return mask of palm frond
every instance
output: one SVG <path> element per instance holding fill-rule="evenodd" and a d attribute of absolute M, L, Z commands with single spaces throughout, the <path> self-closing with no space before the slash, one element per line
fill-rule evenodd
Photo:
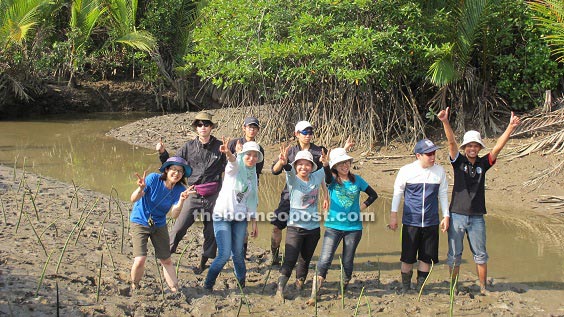
<path fill-rule="evenodd" d="M 42 8 L 50 3 L 49 0 L 17 0 L 13 1 L 7 1 L 2 6 L 3 11 L 0 14 L 0 43 L 2 47 L 7 47 L 13 44 L 20 44 L 25 40 L 28 35 L 41 20 Z"/>
<path fill-rule="evenodd" d="M 157 41 L 151 33 L 142 30 L 140 31 L 134 31 L 124 35 L 117 39 L 116 38 L 116 42 L 124 44 L 148 53 L 152 55 L 157 52 Z"/>
<path fill-rule="evenodd" d="M 537 22 L 537 26 L 548 34 L 544 36 L 544 38 L 552 48 L 553 54 L 557 56 L 557 61 L 564 62 L 564 1 L 558 0 L 532 0 L 527 2 L 532 11 L 535 13 L 533 17 Z"/>

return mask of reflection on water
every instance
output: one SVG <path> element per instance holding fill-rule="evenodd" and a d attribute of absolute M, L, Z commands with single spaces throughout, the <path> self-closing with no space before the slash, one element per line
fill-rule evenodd
<path fill-rule="evenodd" d="M 488 265 L 488 276 L 494 277 L 494 281 L 501 279 L 508 279 L 513 282 L 545 282 L 550 285 L 564 282 L 564 256 L 558 246 L 552 243 L 531 226 L 516 225 L 514 218 L 510 221 L 503 217 L 488 215 L 486 219 L 487 227 L 488 251 L 490 258 Z M 398 271 L 399 276 L 401 242 L 399 229 L 395 232 L 387 229 L 391 199 L 382 194 L 373 205 L 369 207 L 367 211 L 375 214 L 375 221 L 365 222 L 362 239 L 358 247 L 355 263 L 363 269 L 374 269 L 379 265 L 381 270 Z M 285 180 L 283 175 L 275 176 L 268 174 L 261 177 L 259 203 L 259 210 L 266 213 L 273 211 L 277 206 Z M 448 276 L 448 268 L 446 264 L 446 255 L 448 250 L 446 233 L 440 235 L 439 265 L 433 269 L 446 280 Z M 256 243 L 268 250 L 270 249 L 270 234 L 272 226 L 263 222 L 259 227 L 260 240 L 250 243 Z M 462 271 L 475 272 L 475 267 L 467 241 L 464 246 Z M 341 246 L 332 264 L 338 267 Z M 373 184 L 376 189 L 380 190 L 386 184 Z M 316 257 L 321 250 L 322 238 L 316 250 Z M 368 262 L 372 262 L 372 266 L 361 265 Z"/>
<path fill-rule="evenodd" d="M 122 114 L 98 114 L 94 115 L 85 115 L 79 119 L 70 117 L 47 118 L 33 121 L 6 121 L 0 122 L 0 164 L 12 167 L 16 164 L 18 168 L 22 168 L 25 160 L 25 170 L 52 177 L 71 183 L 73 181 L 82 187 L 106 193 L 110 192 L 113 185 L 117 190 L 121 199 L 127 198 L 135 186 L 134 172 L 149 169 L 153 171 L 160 166 L 158 159 L 154 151 L 129 145 L 106 136 L 105 133 L 111 129 L 141 118 L 139 114 L 126 116 Z"/>
<path fill-rule="evenodd" d="M 25 161 L 26 169 L 36 173 L 69 182 L 73 181 L 82 187 L 109 194 L 112 186 L 116 188 L 121 199 L 127 200 L 135 185 L 134 172 L 148 169 L 154 172 L 160 165 L 154 151 L 136 147 L 105 136 L 106 131 L 141 118 L 137 115 L 110 114 L 102 115 L 97 114 L 80 118 L 47 118 L 40 121 L 20 121 L 0 122 L 0 164 L 14 167 L 14 161 L 20 169 Z M 489 275 L 497 279 L 509 277 L 510 281 L 564 283 L 564 256 L 553 241 L 545 235 L 542 229 L 527 222 L 511 218 L 489 215 L 487 219 L 488 251 L 490 255 Z M 357 269 L 376 270 L 376 266 L 365 263 L 378 263 L 381 270 L 397 271 L 399 276 L 400 233 L 387 230 L 386 225 L 389 219 L 390 199 L 382 195 L 367 211 L 375 214 L 375 221 L 365 223 L 362 239 L 357 251 Z M 283 175 L 274 176 L 267 173 L 261 177 L 259 199 L 259 210 L 265 213 L 272 212 L 277 205 L 285 179 Z M 267 221 L 259 224 L 259 239 L 250 241 L 269 250 L 271 226 Z M 447 248 L 445 233 L 440 235 L 440 265 L 435 269 L 446 279 L 449 271 L 445 264 Z M 474 271 L 474 266 L 467 243 L 463 258 L 463 271 Z M 371 184 L 382 194 L 383 190 L 391 191 L 391 184 Z M 318 255 L 321 248 L 321 240 L 316 250 Z M 337 253 L 334 264 L 339 263 Z M 269 161 L 265 168 L 269 168 Z"/>

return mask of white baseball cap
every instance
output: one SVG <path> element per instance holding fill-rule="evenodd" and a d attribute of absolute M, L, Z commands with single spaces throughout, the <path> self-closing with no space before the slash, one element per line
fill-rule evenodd
<path fill-rule="evenodd" d="M 302 131 L 308 128 L 313 128 L 313 126 L 307 121 L 301 121 L 297 123 L 295 127 L 295 132 L 296 132 Z"/>

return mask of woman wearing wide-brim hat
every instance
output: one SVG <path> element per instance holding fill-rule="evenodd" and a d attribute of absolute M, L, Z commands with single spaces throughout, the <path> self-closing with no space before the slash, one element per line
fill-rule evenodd
<path fill-rule="evenodd" d="M 173 218 L 178 217 L 184 203 L 190 194 L 194 193 L 192 187 L 185 188 L 185 176 L 190 176 L 192 169 L 182 157 L 170 157 L 159 169 L 161 173 L 152 173 L 148 175 L 144 171 L 143 178 L 136 172 L 138 188 L 131 195 L 130 200 L 134 203 L 130 218 L 131 226 L 130 232 L 132 237 L 134 261 L 131 271 L 132 291 L 139 288 L 139 283 L 143 275 L 147 254 L 147 243 L 150 238 L 155 250 L 155 255 L 161 262 L 167 284 L 172 292 L 176 292 L 178 288 L 178 282 L 172 262 L 169 247 L 169 236 L 166 224 L 166 216 L 170 211 Z"/>

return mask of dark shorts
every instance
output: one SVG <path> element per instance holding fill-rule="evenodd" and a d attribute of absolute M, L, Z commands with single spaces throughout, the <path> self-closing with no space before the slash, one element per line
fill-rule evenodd
<path fill-rule="evenodd" d="M 423 262 L 430 264 L 432 263 L 437 264 L 438 260 L 439 225 L 424 227 L 418 227 L 406 225 L 402 225 L 402 251 L 400 260 L 405 263 L 410 264 L 416 263 L 417 259 Z"/>
<path fill-rule="evenodd" d="M 274 211 L 275 216 L 271 219 L 270 223 L 275 226 L 279 229 L 282 230 L 286 228 L 289 215 L 290 206 L 289 195 L 286 191 L 283 191 L 281 195 L 280 201 L 278 207 Z"/>
<path fill-rule="evenodd" d="M 169 245 L 169 235 L 167 226 L 165 226 L 154 228 L 147 227 L 136 223 L 131 223 L 130 232 L 133 245 L 133 253 L 134 257 L 143 256 L 147 256 L 148 247 L 147 244 L 149 238 L 150 238 L 155 250 L 155 254 L 158 259 L 167 259 L 171 257 Z"/>

